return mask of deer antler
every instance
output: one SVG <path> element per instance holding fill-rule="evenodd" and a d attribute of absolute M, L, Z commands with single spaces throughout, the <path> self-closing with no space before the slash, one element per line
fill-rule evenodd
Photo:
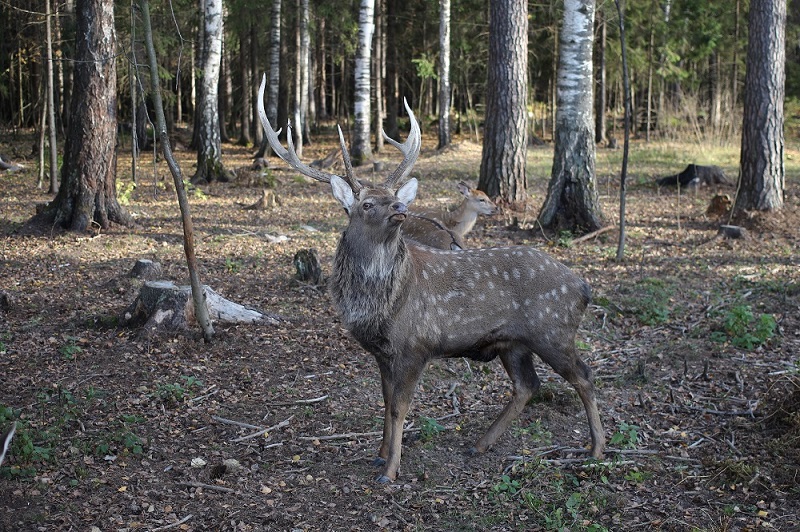
<path fill-rule="evenodd" d="M 267 139 L 274 152 L 287 163 L 302 174 L 322 182 L 330 183 L 331 176 L 336 174 L 327 173 L 305 165 L 298 157 L 292 140 L 291 125 L 287 123 L 287 141 L 288 149 L 283 147 L 278 136 L 281 130 L 275 131 L 271 126 L 265 112 L 263 101 L 266 83 L 266 75 L 263 75 L 258 94 L 258 113 Z M 351 165 L 347 164 L 349 159 L 340 129 L 340 136 L 347 175 L 344 179 L 356 193 L 361 188 L 357 181 L 353 178 Z"/>
<path fill-rule="evenodd" d="M 384 139 L 404 154 L 404 159 L 391 175 L 386 178 L 386 185 L 393 186 L 407 177 L 411 171 L 419 155 L 421 144 L 421 132 L 418 123 L 412 110 L 404 97 L 404 105 L 408 113 L 410 121 L 410 131 L 405 143 L 400 143 L 391 138 L 382 130 Z"/>
<path fill-rule="evenodd" d="M 287 141 L 288 149 L 283 147 L 278 137 L 281 130 L 275 131 L 271 126 L 265 112 L 263 101 L 266 83 L 266 75 L 263 75 L 258 94 L 258 113 L 267 139 L 274 152 L 287 163 L 302 174 L 322 182 L 330 183 L 331 176 L 336 174 L 327 173 L 308 166 L 301 162 L 296 153 L 291 134 L 291 124 L 287 123 Z M 382 131 L 384 139 L 404 154 L 404 159 L 394 171 L 385 180 L 386 186 L 393 187 L 408 176 L 418 157 L 421 145 L 421 130 L 413 112 L 404 98 L 404 105 L 409 115 L 411 128 L 409 135 L 404 143 L 397 142 Z M 341 129 L 338 128 L 346 177 L 337 176 L 346 181 L 355 193 L 363 188 L 359 181 L 354 177 L 350 158 Z"/>

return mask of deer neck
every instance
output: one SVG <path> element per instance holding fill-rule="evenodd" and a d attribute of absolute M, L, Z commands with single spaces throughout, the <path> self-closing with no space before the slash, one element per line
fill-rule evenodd
<path fill-rule="evenodd" d="M 403 293 L 404 279 L 409 275 L 410 263 L 408 256 L 408 249 L 398 233 L 384 242 L 372 243 L 362 237 L 358 231 L 349 228 L 343 233 L 336 253 L 330 285 L 333 302 L 339 312 L 345 326 L 362 344 L 370 350 L 385 341 L 385 333 L 388 329 L 392 315 Z"/>
<path fill-rule="evenodd" d="M 448 227 L 459 235 L 463 236 L 471 230 L 477 221 L 478 214 L 475 210 L 468 207 L 468 201 L 465 200 L 453 211 L 446 214 Z"/>

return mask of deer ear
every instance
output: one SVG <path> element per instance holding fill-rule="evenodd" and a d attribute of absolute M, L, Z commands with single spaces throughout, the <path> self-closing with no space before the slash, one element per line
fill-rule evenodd
<path fill-rule="evenodd" d="M 345 180 L 335 175 L 331 175 L 330 182 L 333 196 L 340 202 L 348 213 L 350 213 L 355 200 L 351 187 Z"/>
<path fill-rule="evenodd" d="M 404 184 L 397 192 L 396 195 L 399 200 L 407 206 L 411 204 L 415 198 L 417 193 L 418 186 L 418 182 L 416 178 L 412 178 Z"/>
<path fill-rule="evenodd" d="M 470 194 L 470 188 L 465 182 L 461 181 L 462 182 L 459 182 L 457 186 L 458 190 L 461 194 L 465 196 L 469 196 Z"/>

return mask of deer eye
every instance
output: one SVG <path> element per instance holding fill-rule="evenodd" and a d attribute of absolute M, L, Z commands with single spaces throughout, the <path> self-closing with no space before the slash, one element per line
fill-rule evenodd
<path fill-rule="evenodd" d="M 371 209 L 373 206 L 373 204 L 369 202 L 366 202 L 362 204 L 362 207 L 364 211 Z"/>

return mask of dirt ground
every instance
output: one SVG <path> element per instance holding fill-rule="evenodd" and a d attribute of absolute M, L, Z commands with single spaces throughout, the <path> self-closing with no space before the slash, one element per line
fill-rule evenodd
<path fill-rule="evenodd" d="M 187 285 L 179 214 L 166 166 L 143 155 L 137 189 L 129 187 L 129 154 L 120 152 L 120 193 L 138 226 L 84 234 L 26 230 L 24 223 L 49 196 L 36 188 L 35 161 L 24 158 L 32 138 L 5 135 L 0 150 L 27 168 L 0 176 L 0 430 L 17 419 L 18 433 L 0 473 L 0 531 L 204 530 L 714 530 L 800 530 L 800 417 L 797 413 L 800 361 L 800 175 L 788 175 L 787 205 L 783 213 L 744 220 L 749 237 L 738 241 L 716 236 L 721 219 L 705 214 L 713 190 L 680 196 L 652 186 L 657 173 L 669 173 L 669 166 L 631 167 L 625 261 L 616 262 L 617 230 L 574 244 L 569 234 L 545 235 L 533 223 L 546 191 L 547 175 L 531 175 L 531 209 L 482 219 L 467 240 L 470 247 L 527 244 L 544 249 L 591 282 L 595 295 L 578 336 L 581 354 L 594 370 L 608 447 L 604 462 L 587 461 L 588 426 L 575 390 L 536 359 L 543 390 L 491 451 L 473 458 L 466 452 L 508 400 L 512 388 L 499 362 L 482 364 L 459 359 L 432 363 L 419 385 L 409 417 L 400 479 L 391 485 L 376 485 L 373 465 L 384 411 L 375 361 L 342 329 L 325 289 L 296 281 L 293 257 L 301 249 L 316 248 L 326 273 L 346 218 L 325 185 L 305 181 L 276 161 L 271 171 L 279 204 L 268 210 L 245 210 L 261 196 L 261 179 L 244 147 L 225 145 L 227 166 L 238 171 L 238 182 L 192 188 L 190 195 L 202 281 L 230 300 L 283 317 L 279 325 L 217 325 L 214 342 L 204 345 L 197 332 L 150 334 L 118 323 L 143 282 L 128 275 L 137 258 L 160 262 L 164 279 Z M 456 202 L 455 182 L 477 179 L 481 146 L 462 139 L 440 154 L 432 150 L 435 140 L 427 137 L 414 174 L 422 180 L 418 202 L 429 207 Z M 603 209 L 611 225 L 617 220 L 617 189 L 601 176 Z M 324 143 L 306 148 L 305 160 L 321 158 L 332 146 Z M 535 148 L 529 156 L 540 162 L 552 156 L 548 149 Z M 189 178 L 194 155 L 184 151 L 182 165 Z M 398 158 L 381 154 L 390 169 Z"/>

